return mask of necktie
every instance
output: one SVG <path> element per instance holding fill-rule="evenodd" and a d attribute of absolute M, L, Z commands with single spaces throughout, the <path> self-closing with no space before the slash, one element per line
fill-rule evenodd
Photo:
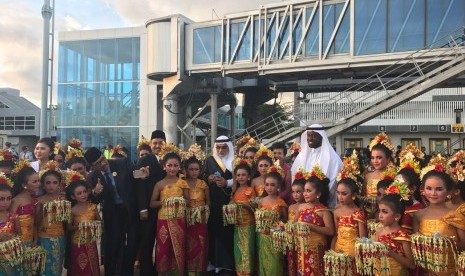
<path fill-rule="evenodd" d="M 105 177 L 106 183 L 113 186 L 111 179 L 109 174 L 111 173 L 108 172 L 106 172 L 104 173 Z"/>

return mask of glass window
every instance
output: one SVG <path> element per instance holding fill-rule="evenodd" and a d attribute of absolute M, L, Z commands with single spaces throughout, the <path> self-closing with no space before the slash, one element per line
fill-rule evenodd
<path fill-rule="evenodd" d="M 388 52 L 400 52 L 420 49 L 424 47 L 425 16 L 425 1 L 420 1 L 390 0 L 389 5 L 388 23 L 389 27 L 388 36 Z"/>
<path fill-rule="evenodd" d="M 436 152 L 434 153 L 447 154 L 451 153 L 449 151 L 450 139 L 444 138 L 430 138 L 429 141 L 429 152 L 431 153 Z"/>
<path fill-rule="evenodd" d="M 310 24 L 309 28 L 308 33 L 305 40 L 305 56 L 318 56 L 319 54 L 319 12 L 317 11 L 314 16 L 312 21 Z M 306 21 L 307 19 L 306 25 L 309 22 L 313 9 L 308 8 L 306 11 Z"/>
<path fill-rule="evenodd" d="M 230 51 L 229 53 L 231 58 L 236 47 L 239 43 L 239 48 L 234 59 L 235 60 L 250 60 L 250 46 L 251 48 L 250 39 L 250 27 L 249 29 L 250 24 L 245 27 L 245 22 L 238 23 L 232 23 L 230 26 Z M 241 38 L 240 36 L 244 29 L 245 28 L 244 36 Z"/>
<path fill-rule="evenodd" d="M 465 1 L 449 0 L 443 0 L 439 1 L 435 0 L 427 0 L 427 6 L 426 15 L 427 19 L 426 32 L 426 42 L 428 46 L 438 41 L 435 47 L 440 46 L 449 40 L 448 34 L 449 34 L 461 27 L 465 25 Z"/>
<path fill-rule="evenodd" d="M 355 47 L 355 55 L 365 55 L 382 53 L 386 53 L 387 11 L 387 0 L 357 0 L 355 3 L 355 39 L 354 43 Z"/>
<path fill-rule="evenodd" d="M 221 50 L 221 26 L 213 26 L 215 27 L 210 27 L 195 29 L 193 32 L 193 64 L 200 64 L 220 62 Z"/>

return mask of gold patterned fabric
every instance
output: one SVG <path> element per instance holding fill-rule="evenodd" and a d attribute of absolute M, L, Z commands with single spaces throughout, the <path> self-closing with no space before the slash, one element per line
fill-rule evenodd
<path fill-rule="evenodd" d="M 184 180 L 180 179 L 174 184 L 172 185 L 167 185 L 161 190 L 160 195 L 160 201 L 163 202 L 171 198 L 182 198 L 184 194 L 183 190 L 185 189 L 189 189 L 188 185 Z M 172 218 L 170 213 L 168 215 L 168 210 L 162 206 L 159 210 L 158 213 L 158 218 L 161 219 L 167 219 Z"/>
<path fill-rule="evenodd" d="M 456 240 L 457 234 L 456 228 L 447 222 L 448 216 L 452 213 L 448 213 L 446 216 L 441 219 L 433 220 L 421 220 L 419 224 L 419 233 L 426 235 L 432 235 L 438 232 L 442 236 L 450 237 L 454 240 Z M 454 253 L 451 248 L 448 251 L 447 264 L 445 264 L 447 268 L 445 272 L 441 273 L 437 273 L 436 275 L 454 275 L 456 268 L 456 264 L 454 258 Z"/>
<path fill-rule="evenodd" d="M 335 245 L 335 252 L 342 252 L 347 255 L 353 257 L 355 253 L 355 239 L 359 237 L 359 221 L 366 225 L 365 213 L 360 209 L 355 211 L 352 215 L 348 216 L 342 216 L 338 217 L 337 226 L 337 239 Z"/>
<path fill-rule="evenodd" d="M 390 249 L 400 255 L 405 257 L 405 253 L 402 245 L 402 241 L 410 242 L 410 237 L 406 231 L 402 230 L 398 230 L 398 231 L 390 233 L 386 235 L 379 236 L 377 241 L 382 243 L 386 245 Z M 388 258 L 390 270 L 391 275 L 408 275 L 408 270 L 402 267 L 401 264 L 391 257 Z"/>
<path fill-rule="evenodd" d="M 96 220 L 96 215 L 95 217 L 97 206 L 94 204 L 90 203 L 89 202 L 86 210 L 83 214 L 77 215 L 73 217 L 73 224 L 77 226 L 82 222 L 85 222 L 92 221 Z M 87 231 L 84 229 L 78 229 L 75 231 L 73 231 L 72 236 L 72 240 L 74 244 L 80 244 L 80 238 L 85 233 L 80 233 L 83 231 Z"/>

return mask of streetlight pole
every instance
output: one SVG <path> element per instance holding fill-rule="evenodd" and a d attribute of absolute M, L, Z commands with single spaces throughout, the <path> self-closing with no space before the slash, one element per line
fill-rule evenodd
<path fill-rule="evenodd" d="M 52 16 L 53 11 L 50 5 L 50 0 L 44 0 L 44 4 L 42 8 L 42 16 L 44 20 L 43 31 L 43 60 L 42 83 L 41 111 L 40 116 L 40 137 L 45 137 L 47 134 L 48 125 L 47 114 L 47 101 L 48 97 L 49 75 L 49 57 L 50 35 L 50 20 Z"/>

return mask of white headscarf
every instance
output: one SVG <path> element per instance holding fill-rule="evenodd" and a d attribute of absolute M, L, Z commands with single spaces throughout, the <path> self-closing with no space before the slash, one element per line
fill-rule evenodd
<path fill-rule="evenodd" d="M 233 145 L 230 139 L 226 136 L 219 136 L 215 141 L 215 143 L 213 149 L 213 156 L 219 160 L 221 160 L 226 168 L 227 169 L 232 173 L 233 171 L 234 151 Z M 229 152 L 225 156 L 221 157 L 218 154 L 216 150 L 216 145 L 218 145 L 219 144 L 225 144 L 228 146 Z"/>
<path fill-rule="evenodd" d="M 335 191 L 336 183 L 336 177 L 343 166 L 342 160 L 333 148 L 323 128 L 320 124 L 312 124 L 309 129 L 303 132 L 301 136 L 301 150 L 294 162 L 291 169 L 292 177 L 297 173 L 300 167 L 304 168 L 307 172 L 311 172 L 315 164 L 319 163 L 322 171 L 330 181 L 329 187 L 330 189 L 330 207 L 334 207 L 336 203 Z M 320 148 L 314 149 L 310 148 L 307 141 L 307 131 L 313 131 L 321 135 L 322 141 Z M 315 157 L 318 153 L 319 158 Z"/>

